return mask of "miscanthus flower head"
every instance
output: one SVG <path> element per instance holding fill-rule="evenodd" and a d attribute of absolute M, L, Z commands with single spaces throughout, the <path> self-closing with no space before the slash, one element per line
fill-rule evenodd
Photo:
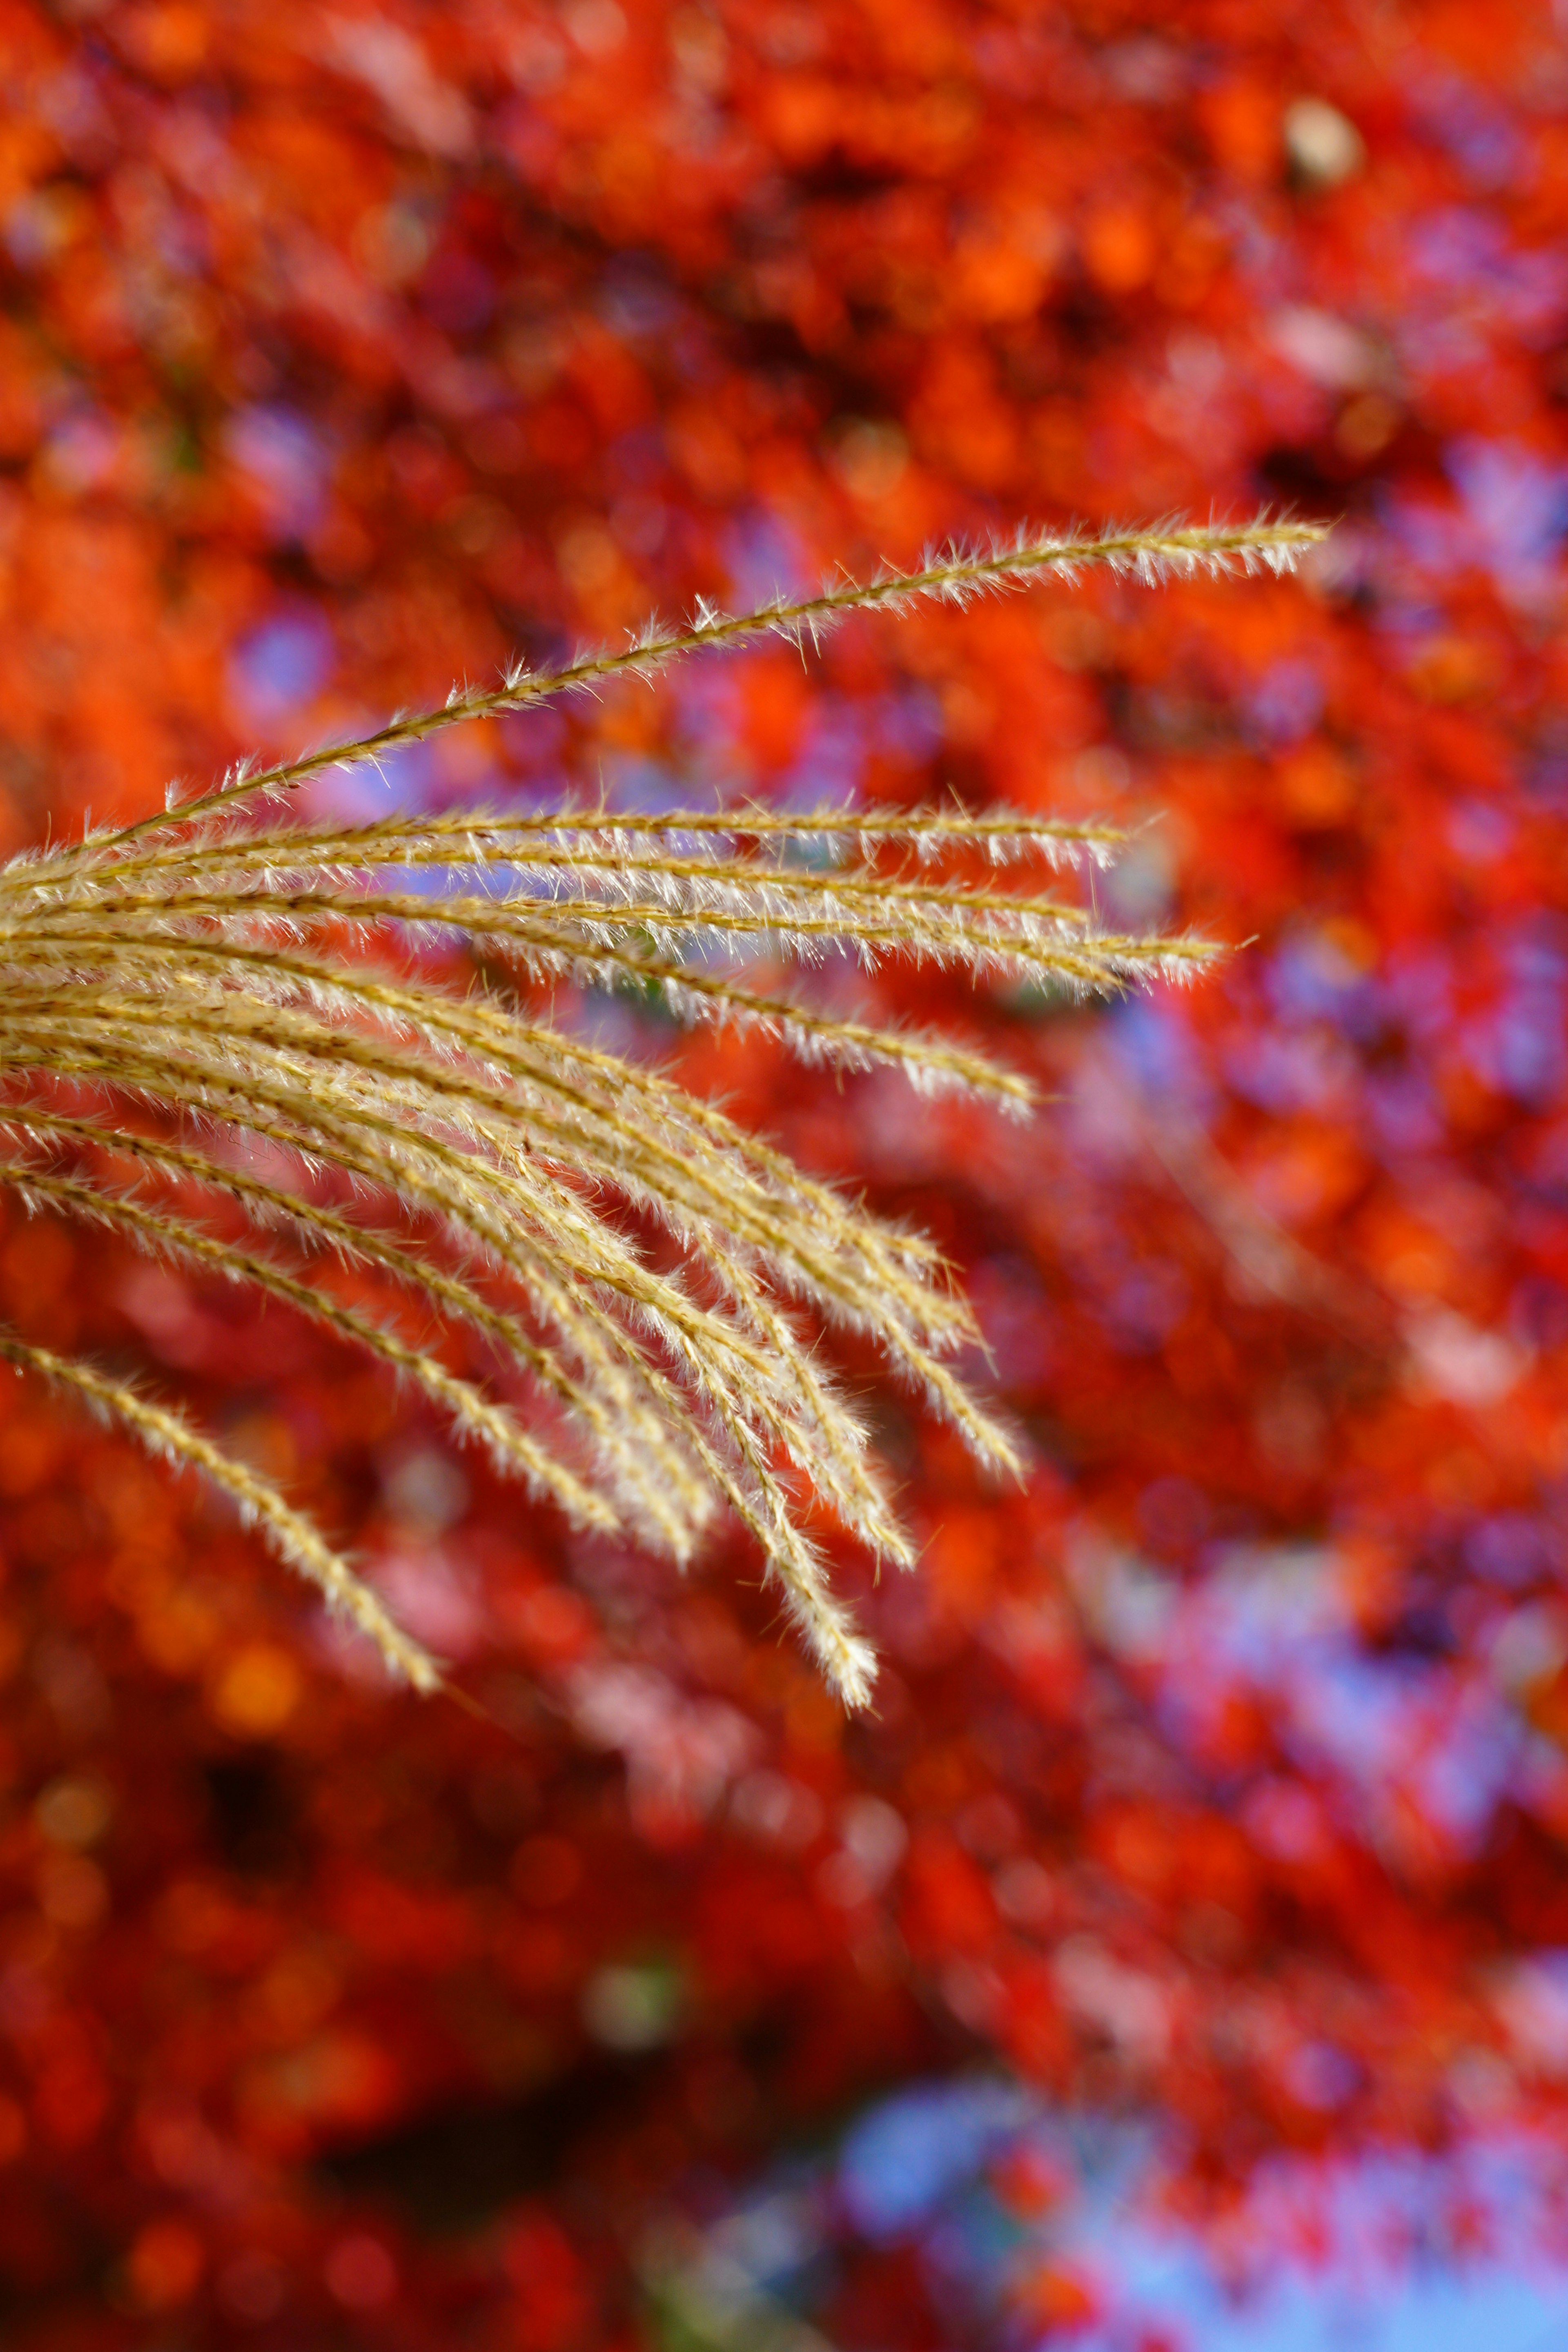
<path fill-rule="evenodd" d="M 1321 531 L 1269 522 L 1014 541 L 731 618 L 711 609 L 547 674 L 521 669 L 353 741 L 248 772 L 141 823 L 16 859 L 0 870 L 0 1185 L 183 1265 L 232 1278 L 359 1347 L 438 1406 L 458 1436 L 573 1522 L 689 1559 L 717 1513 L 740 1520 L 820 1669 L 849 1705 L 868 1698 L 875 1664 L 801 1525 L 803 1502 L 825 1506 L 879 1561 L 913 1560 L 868 1437 L 800 1318 L 858 1332 L 984 1462 L 1016 1468 L 1010 1436 L 951 1368 L 977 1328 L 940 1255 L 921 1236 L 873 1215 L 664 1075 L 585 1044 L 527 1009 L 508 978 L 655 992 L 679 1017 L 761 1026 L 812 1061 L 856 1068 L 891 1064 L 919 1087 L 967 1089 L 1022 1112 L 1031 1098 L 1023 1078 L 938 1036 L 852 1022 L 746 984 L 748 953 L 806 961 L 827 947 L 1094 992 L 1197 970 L 1218 950 L 1204 940 L 1112 933 L 1052 883 L 1051 869 L 1115 856 L 1117 831 L 1001 810 L 692 810 L 651 816 L 594 809 L 394 815 L 354 826 L 294 824 L 277 803 L 322 769 L 363 763 L 436 730 L 774 633 L 803 642 L 853 610 L 969 597 L 1094 563 L 1152 580 L 1182 570 L 1287 569 Z M 199 1471 L 420 1690 L 441 1686 L 443 1674 L 345 1557 L 268 1481 L 142 1390 L 0 1328 L 0 1356 L 65 1388 L 173 1463 Z M 486 980 L 462 990 L 432 978 L 424 944 L 457 934 L 476 948 Z M 496 1375 L 486 1386 L 452 1369 L 434 1333 L 463 1331 L 483 1343 Z M 333 1262 L 386 1292 L 384 1319 L 341 1296 Z M 237 1203 L 251 1234 L 237 1242 L 211 1225 L 223 1202 Z M 661 1252 L 637 1246 L 626 1212 L 666 1237 Z"/>

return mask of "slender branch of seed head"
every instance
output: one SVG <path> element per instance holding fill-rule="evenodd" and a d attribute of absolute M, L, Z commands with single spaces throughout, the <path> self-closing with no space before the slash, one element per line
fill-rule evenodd
<path fill-rule="evenodd" d="M 573 971 L 613 987 L 617 982 L 658 988 L 679 1016 L 736 1023 L 776 1036 L 801 1059 L 858 1073 L 879 1064 L 899 1068 L 919 1090 L 968 1092 L 985 1097 L 1013 1115 L 1026 1116 L 1037 1101 L 1036 1087 L 1026 1076 L 927 1033 L 873 1026 L 837 1015 L 816 1013 L 788 999 L 762 994 L 735 981 L 625 950 L 603 949 L 574 955 Z"/>
<path fill-rule="evenodd" d="M 868 1465 L 864 1432 L 847 1417 L 842 1402 L 817 1374 L 801 1338 L 735 1254 L 710 1237 L 705 1254 L 746 1318 L 770 1346 L 778 1361 L 792 1365 L 795 1390 L 816 1443 L 809 1468 L 813 1483 L 847 1525 L 861 1533 L 870 1550 L 903 1567 L 913 1566 L 915 1552 L 907 1535 L 895 1520 L 890 1496 Z"/>
<path fill-rule="evenodd" d="M 645 852 L 600 841 L 591 850 L 544 844 L 504 857 L 452 856 L 452 845 L 353 835 L 309 835 L 285 827 L 152 855 L 109 870 L 98 868 L 6 915 L 5 930 L 22 932 L 91 917 L 142 913 L 159 907 L 179 911 L 249 916 L 289 904 L 331 876 L 335 898 L 349 895 L 336 877 L 381 870 L 500 870 L 509 876 L 542 879 L 546 893 L 520 892 L 500 903 L 525 903 L 545 912 L 563 904 L 559 877 L 604 895 L 589 902 L 611 913 L 636 906 L 638 882 L 669 913 L 724 908 L 779 914 L 795 908 L 986 916 L 1078 931 L 1092 929 L 1091 914 L 1076 902 L 933 879 L 889 875 L 865 862 L 819 871 L 784 866 L 763 856 L 716 856 L 673 851 Z M 163 874 L 178 877 L 176 890 L 156 887 Z M 205 891 L 190 887 L 198 875 L 206 881 Z"/>
<path fill-rule="evenodd" d="M 300 785 L 317 772 L 376 759 L 453 724 L 519 709 L 563 693 L 592 689 L 624 675 L 651 677 L 682 656 L 779 635 L 802 645 L 856 610 L 899 609 L 925 599 L 960 604 L 1053 572 L 1073 579 L 1086 567 L 1100 566 L 1152 583 L 1173 573 L 1263 569 L 1286 572 L 1328 534 L 1322 525 L 1262 517 L 1247 525 L 1194 527 L 1178 523 L 1141 530 L 1017 538 L 981 552 L 950 548 L 908 572 L 888 571 L 863 583 L 846 579 L 806 599 L 780 598 L 744 615 L 728 616 L 703 602 L 685 626 L 648 626 L 623 651 L 588 653 L 553 672 L 513 667 L 495 688 L 455 690 L 440 709 L 396 718 L 367 736 L 241 776 L 182 805 L 58 856 L 58 861 L 102 848 L 107 837 L 120 849 L 141 837 Z"/>
<path fill-rule="evenodd" d="M 627 933 L 651 939 L 662 952 L 676 950 L 683 938 L 712 937 L 760 940 L 806 956 L 824 944 L 851 942 L 870 961 L 897 955 L 1004 976 L 1036 971 L 1089 990 L 1114 991 L 1142 971 L 1169 977 L 1224 952 L 1216 943 L 1180 937 L 1140 939 L 1111 933 L 1079 933 L 1070 942 L 1046 929 L 1004 928 L 1005 898 L 977 917 L 961 905 L 950 915 L 900 905 L 863 915 L 847 905 L 830 913 L 707 907 L 689 913 L 658 899 L 641 902 L 424 898 L 408 894 L 338 895 L 320 889 L 268 893 L 176 893 L 161 907 L 151 901 L 133 910 L 108 902 L 101 914 L 211 915 L 218 918 L 374 924 L 392 922 L 506 942 L 545 954 L 600 950 Z"/>
<path fill-rule="evenodd" d="M 702 1446 L 703 1467 L 742 1525 L 752 1537 L 784 1594 L 787 1612 L 831 1685 L 848 1707 L 868 1705 L 878 1670 L 875 1652 L 856 1630 L 851 1613 L 833 1596 L 819 1557 L 791 1519 L 787 1499 L 747 1433 L 742 1445 L 744 1471 L 750 1475 L 750 1486 L 711 1447 Z"/>
<path fill-rule="evenodd" d="M 379 1600 L 306 1518 L 294 1510 L 268 1479 L 222 1452 L 173 1408 L 156 1404 L 84 1363 L 68 1360 L 0 1328 L 0 1358 L 78 1396 L 107 1421 L 123 1425 L 152 1454 L 199 1472 L 236 1505 L 243 1522 L 258 1526 L 280 1558 L 318 1588 L 329 1602 L 374 1643 L 391 1675 L 426 1694 L 445 1686 L 437 1660 L 401 1629 Z"/>
<path fill-rule="evenodd" d="M 854 847 L 863 862 L 886 847 L 912 851 L 922 864 L 953 848 L 982 852 L 992 866 L 1012 863 L 1035 851 L 1058 866 L 1086 855 L 1103 866 L 1130 836 L 1125 828 L 1003 810 L 973 814 L 959 810 L 845 813 L 822 810 L 798 820 L 766 812 L 737 823 L 730 813 L 686 812 L 652 816 L 569 811 L 443 815 L 402 812 L 353 827 L 276 825 L 253 833 L 208 825 L 179 843 L 148 846 L 68 875 L 35 861 L 16 860 L 4 875 L 5 896 L 31 897 L 39 907 L 68 905 L 162 872 L 220 871 L 234 874 L 328 869 L 355 871 L 393 866 L 531 870 L 602 867 L 615 874 L 668 870 L 709 877 L 732 866 L 755 879 L 782 878 L 810 887 L 812 869 L 781 865 L 783 852 L 820 840 Z M 688 843 L 754 838 L 758 848 L 746 852 L 643 847 L 644 842 Z M 840 865 L 823 879 L 850 871 Z"/>

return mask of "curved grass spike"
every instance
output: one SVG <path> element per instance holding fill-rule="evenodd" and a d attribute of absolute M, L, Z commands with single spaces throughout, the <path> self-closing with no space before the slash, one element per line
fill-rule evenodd
<path fill-rule="evenodd" d="M 1265 518 L 1251 525 L 1020 539 L 730 618 L 712 610 L 548 673 L 511 670 L 500 685 L 223 784 L 163 814 L 0 866 L 0 1183 L 28 1205 L 100 1223 L 146 1250 L 247 1285 L 416 1386 L 466 1441 L 575 1522 L 689 1558 L 715 1513 L 727 1508 L 748 1532 L 807 1647 L 847 1704 L 865 1702 L 876 1668 L 799 1523 L 812 1497 L 882 1561 L 913 1559 L 860 1423 L 814 1349 L 816 1324 L 855 1331 L 988 1463 L 1016 1467 L 1009 1436 L 952 1370 L 949 1358 L 979 1334 L 942 1259 L 921 1238 L 869 1213 L 666 1077 L 579 1043 L 518 1006 L 506 979 L 638 988 L 679 1015 L 761 1026 L 810 1061 L 897 1067 L 921 1087 L 969 1089 L 1016 1112 L 1032 1100 L 1026 1080 L 951 1042 L 830 1013 L 750 985 L 736 956 L 799 962 L 847 945 L 867 969 L 897 955 L 969 973 L 1098 992 L 1197 971 L 1219 950 L 1205 940 L 1113 935 L 1037 872 L 1114 856 L 1117 829 L 1006 812 L 855 810 L 404 814 L 353 827 L 255 821 L 265 800 L 447 727 L 774 634 L 803 643 L 850 612 L 970 597 L 1098 564 L 1151 581 L 1175 572 L 1288 569 L 1322 530 Z M 0 1330 L 0 1358 L 69 1391 L 159 1455 L 201 1473 L 419 1689 L 440 1686 L 440 1665 L 405 1634 L 353 1566 L 271 1485 L 174 1412 L 95 1370 Z M 420 942 L 459 934 L 503 977 L 466 993 L 419 973 Z M 666 1236 L 658 1257 L 630 1242 L 616 1212 L 628 1206 Z M 87 1083 L 111 1097 L 101 1119 L 58 1092 Z M 483 1351 L 492 1386 L 446 1360 L 457 1346 Z M 366 1280 L 385 1285 L 381 1312 L 365 1311 Z"/>

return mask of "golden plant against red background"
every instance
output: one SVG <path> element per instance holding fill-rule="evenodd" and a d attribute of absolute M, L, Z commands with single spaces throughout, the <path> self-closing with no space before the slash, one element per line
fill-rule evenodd
<path fill-rule="evenodd" d="M 0 1121 L 30 1151 L 0 1169 L 24 1201 L 94 1220 L 157 1255 L 247 1285 L 361 1347 L 423 1392 L 468 1440 L 581 1528 L 643 1538 L 686 1562 L 716 1504 L 727 1504 L 753 1538 L 811 1654 L 847 1703 L 868 1701 L 876 1668 L 796 1521 L 790 1473 L 879 1559 L 909 1568 L 914 1557 L 858 1422 L 787 1311 L 793 1299 L 865 1335 L 984 1463 L 1019 1471 L 1009 1438 L 942 1360 L 981 1336 L 931 1245 L 858 1209 L 680 1087 L 521 1014 L 501 992 L 437 989 L 409 971 L 321 952 L 338 936 L 456 934 L 529 980 L 630 983 L 694 1013 L 772 1027 L 814 1061 L 894 1066 L 923 1088 L 961 1087 L 1026 1108 L 1026 1082 L 938 1040 L 782 1004 L 700 963 L 704 944 L 813 956 L 845 944 L 868 966 L 899 954 L 973 974 L 1108 992 L 1136 978 L 1185 974 L 1215 952 L 1204 941 L 1111 933 L 1078 903 L 950 876 L 950 861 L 1110 858 L 1116 828 L 1003 811 L 715 812 L 395 814 L 353 827 L 234 824 L 323 770 L 374 762 L 449 725 L 657 671 L 679 656 L 783 634 L 799 645 L 855 609 L 900 610 L 920 596 L 959 601 L 1050 572 L 1287 569 L 1321 530 L 1268 522 L 1016 542 L 730 619 L 704 608 L 687 629 L 646 628 L 625 653 L 582 656 L 554 675 L 523 670 L 359 740 L 233 780 L 167 814 L 14 860 L 0 875 L 0 1067 L 119 1096 L 217 1130 L 218 1158 L 175 1135 L 124 1131 L 121 1110 L 84 1119 L 32 1095 L 5 1104 Z M 0 1355 L 55 1380 L 177 1465 L 199 1469 L 416 1688 L 438 1687 L 440 1665 L 270 1480 L 132 1388 L 3 1331 Z M 195 1223 L 169 1189 L 236 1202 L 250 1221 L 391 1279 L 428 1316 L 466 1327 L 557 1410 L 570 1442 L 552 1445 L 431 1350 L 338 1298 L 304 1271 Z M 369 1226 L 310 1188 L 285 1190 L 255 1173 L 254 1142 L 361 1194 Z M 612 1213 L 628 1206 L 654 1217 L 681 1251 L 677 1271 L 651 1266 Z M 104 1183 L 93 1155 L 163 1181 L 152 1201 Z M 38 1150 L 88 1158 L 75 1174 L 41 1168 Z"/>
<path fill-rule="evenodd" d="M 138 988 L 146 1011 L 195 1008 L 198 941 L 224 938 L 464 1007 L 494 998 L 781 1188 L 819 1188 L 952 1265 L 986 1350 L 931 1356 L 1005 1423 L 1023 1482 L 994 1479 L 851 1318 L 766 1286 L 816 1378 L 830 1366 L 917 1556 L 916 1574 L 876 1574 L 837 1510 L 769 1443 L 768 1472 L 881 1664 L 872 1705 L 844 1709 L 798 1641 L 781 1638 L 753 1538 L 716 1507 L 700 1554 L 670 1559 L 501 1478 L 388 1349 L 506 1408 L 542 1479 L 567 1474 L 628 1519 L 574 1403 L 398 1280 L 379 1242 L 467 1286 L 576 1377 L 526 1293 L 375 1180 L 232 1128 L 16 1066 L 6 1098 L 121 1147 L 8 1130 L 0 1325 L 174 1414 L 329 1536 L 356 1576 L 483 1714 L 415 1702 L 286 1575 L 219 1498 L 36 1377 L 0 1380 L 0 2333 L 26 2347 L 406 2343 L 411 2352 L 621 2352 L 659 2339 L 635 2279 L 648 2220 L 800 2178 L 779 2152 L 823 2147 L 879 2091 L 931 2072 L 1010 2077 L 1058 2113 L 1132 2118 L 1165 2151 L 1167 2204 L 1239 2262 L 1287 2239 L 1258 2216 L 1283 2167 L 1311 2199 L 1366 2147 L 1536 2168 L 1562 2137 L 1568 1615 L 1567 51 L 1547 11 L 1182 0 L 0 0 L 0 857 L 135 828 L 129 856 L 176 850 L 195 792 L 253 748 L 328 747 L 293 801 L 300 835 L 341 844 L 393 814 L 434 846 L 477 809 L 563 855 L 619 816 L 645 858 L 737 856 L 789 908 L 868 866 L 891 887 L 1022 894 L 1125 938 L 1224 940 L 1201 985 L 1079 1002 L 995 975 L 978 987 L 931 954 L 807 967 L 779 929 L 696 925 L 690 875 L 621 894 L 650 919 L 634 937 L 564 867 L 232 868 L 240 895 L 576 903 L 570 973 L 447 926 L 170 917 L 190 977 Z M 508 667 L 559 675 L 582 644 L 632 646 L 648 613 L 737 613 L 1111 518 L 1292 512 L 1335 520 L 1328 545 L 1268 588 L 1089 568 L 1070 597 L 1043 587 L 506 708 Z M 1181 2335 L 1055 2240 L 1061 2181 L 1026 2162 L 942 2219 L 877 2239 L 847 2221 L 799 2289 L 839 2351 Z M 921 859 L 865 821 L 917 811 L 1106 823 L 1127 838 L 1105 871 Z M 810 1066 L 814 1023 L 939 1041 L 1050 1100 Z M 697 1312 L 736 1314 L 653 1206 L 543 1162 L 598 1228 Z M 384 1007 L 287 992 L 264 1018 L 492 1079 L 453 1039 L 435 1055 Z M 174 1259 L 137 1212 L 296 1277 L 347 1326 L 227 1278 L 205 1243 Z M 599 1299 L 733 1473 L 697 1390 L 623 1294 Z M 386 742 L 384 774 L 331 763 L 402 706 L 415 722 Z M 456 676 L 492 714 L 423 733 Z M 857 831 L 780 854 L 800 820 L 850 813 Z M 343 1249 L 306 1241 L 287 1202 L 342 1219 Z M 241 802 L 213 830 L 251 839 L 274 824 Z M 205 1036 L 186 1078 L 207 1090 L 224 1049 Z M 956 2279 L 951 2249 L 974 2225 L 984 2259 Z"/>

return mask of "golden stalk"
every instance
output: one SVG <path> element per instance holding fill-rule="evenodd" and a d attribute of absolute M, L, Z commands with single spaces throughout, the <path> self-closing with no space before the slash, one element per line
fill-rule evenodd
<path fill-rule="evenodd" d="M 391 1673 L 424 1692 L 442 1686 L 438 1664 L 401 1629 L 369 1588 L 304 1517 L 294 1511 L 270 1482 L 195 1431 L 178 1412 L 143 1398 L 127 1385 L 0 1328 L 0 1356 L 20 1371 L 32 1371 L 82 1399 L 105 1419 L 126 1428 L 148 1451 L 178 1465 L 195 1468 L 235 1503 L 243 1521 L 259 1526 L 283 1559 L 320 1590 L 327 1601 L 374 1643 Z"/>
<path fill-rule="evenodd" d="M 799 644 L 855 611 L 971 596 L 1098 564 L 1149 580 L 1184 570 L 1287 569 L 1322 531 L 1266 519 L 1249 526 L 1026 539 L 731 617 L 711 610 L 549 672 L 525 672 L 268 769 L 244 772 L 165 814 L 0 866 L 0 1186 L 298 1312 L 419 1389 L 467 1438 L 581 1525 L 634 1535 L 686 1561 L 715 1509 L 728 1508 L 752 1538 L 805 1643 L 848 1704 L 868 1696 L 875 1665 L 798 1522 L 803 1489 L 879 1559 L 913 1559 L 862 1428 L 817 1354 L 812 1321 L 863 1334 L 984 1461 L 1016 1468 L 1010 1438 L 951 1364 L 979 1333 L 940 1253 L 818 1180 L 667 1076 L 574 1040 L 507 992 L 517 982 L 631 987 L 658 996 L 678 1014 L 762 1028 L 810 1061 L 897 1067 L 923 1088 L 961 1087 L 1016 1111 L 1034 1099 L 1029 1080 L 949 1041 L 839 1015 L 713 965 L 712 954 L 811 963 L 828 950 L 1093 993 L 1197 971 L 1220 950 L 1210 941 L 1110 932 L 1079 901 L 1002 871 L 1109 862 L 1126 836 L 1115 826 L 1003 811 L 851 809 L 402 814 L 363 825 L 249 824 L 258 803 L 457 723 L 658 671 L 681 656 L 782 635 Z M 173 1412 L 96 1370 L 0 1331 L 0 1357 L 65 1388 L 163 1456 L 199 1470 L 420 1689 L 438 1685 L 440 1667 L 395 1626 L 374 1592 L 278 1491 Z M 536 1428 L 436 1354 L 350 1307 L 310 1272 L 216 1234 L 188 1212 L 190 1200 L 387 1280 L 443 1328 L 466 1329 L 548 1399 L 557 1422 Z M 466 994 L 418 968 L 422 944 L 459 937 L 501 972 Z M 112 1127 L 55 1094 L 83 1084 L 110 1092 Z M 285 1154 L 285 1184 L 246 1164 L 258 1142 Z M 623 1208 L 663 1233 L 658 1255 L 631 1237 Z M 149 1189 L 127 1193 L 102 1174 L 117 1158 Z"/>
<path fill-rule="evenodd" d="M 124 829 L 112 838 L 127 843 L 174 824 L 205 818 L 270 793 L 295 789 L 324 769 L 374 760 L 454 724 L 519 709 L 567 692 L 592 691 L 626 675 L 650 678 L 677 659 L 695 652 L 736 647 L 773 635 L 802 646 L 857 610 L 903 610 L 922 600 L 963 604 L 1052 572 L 1074 582 L 1085 568 L 1100 567 L 1148 583 L 1184 574 L 1291 570 L 1328 532 L 1322 525 L 1262 517 L 1247 525 L 1194 527 L 1176 524 L 1095 534 L 1018 535 L 983 551 L 949 548 L 907 573 L 886 569 L 871 581 L 830 583 L 816 596 L 793 600 L 781 597 L 746 615 L 726 615 L 704 601 L 685 626 L 663 627 L 654 620 L 623 650 L 584 654 L 560 670 L 535 673 L 516 666 L 491 689 L 455 689 L 442 707 L 396 719 L 352 744 L 325 747 L 273 767 L 246 773 L 184 805 Z"/>

